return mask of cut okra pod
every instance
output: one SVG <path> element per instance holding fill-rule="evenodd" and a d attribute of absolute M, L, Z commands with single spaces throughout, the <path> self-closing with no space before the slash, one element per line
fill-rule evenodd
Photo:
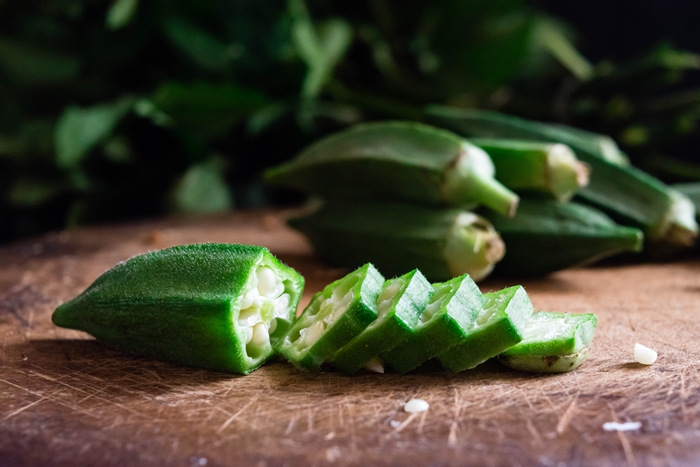
<path fill-rule="evenodd" d="M 643 245 L 643 233 L 635 228 L 619 226 L 604 214 L 590 207 L 576 203 L 559 203 L 549 200 L 537 200 L 523 199 L 519 210 L 515 217 L 507 218 L 485 212 L 502 237 L 508 248 L 506 255 L 496 268 L 495 274 L 510 276 L 535 276 L 544 275 L 561 269 L 592 262 L 601 258 L 622 252 L 640 252 Z"/>
<path fill-rule="evenodd" d="M 434 209 L 413 205 L 394 203 L 377 203 L 327 202 L 317 211 L 307 216 L 288 220 L 289 224 L 306 235 L 321 258 L 337 266 L 355 267 L 369 260 L 387 275 L 397 276 L 417 267 L 430 281 L 441 281 L 466 273 L 476 281 L 486 277 L 503 256 L 505 249 L 500 237 L 488 221 L 472 213 L 454 209 Z"/>
<path fill-rule="evenodd" d="M 569 145 L 581 160 L 590 165 L 592 174 L 589 184 L 577 193 L 581 198 L 607 212 L 615 218 L 626 224 L 641 228 L 649 241 L 681 247 L 692 246 L 698 234 L 698 225 L 695 219 L 695 208 L 687 198 L 639 169 L 612 161 L 601 150 L 580 141 L 580 136 L 557 127 L 495 112 L 457 109 L 435 106 L 427 110 L 429 120 L 468 137 L 536 139 L 563 143 Z"/>
<path fill-rule="evenodd" d="M 311 370 L 318 370 L 323 363 L 328 361 L 340 348 L 359 334 L 371 323 L 376 320 L 378 314 L 376 301 L 382 290 L 384 278 L 374 266 L 368 263 L 340 279 L 330 284 L 314 296 L 309 304 L 281 341 L 277 348 L 294 365 Z"/>
<path fill-rule="evenodd" d="M 434 292 L 428 304 L 421 314 L 411 336 L 403 343 L 380 356 L 382 360 L 389 364 L 394 370 L 400 373 L 408 372 L 428 360 L 442 354 L 465 339 L 467 335 L 467 331 L 484 305 L 485 299 L 472 279 L 467 275 L 463 275 L 446 282 L 433 285 Z"/>
<path fill-rule="evenodd" d="M 582 187 L 588 185 L 589 179 L 589 170 L 588 165 L 578 160 L 571 148 L 563 144 L 503 139 L 470 139 L 471 143 L 485 150 L 489 155 L 494 163 L 496 170 L 496 178 L 507 187 L 517 192 L 524 191 L 547 194 L 561 202 L 567 201 Z"/>
<path fill-rule="evenodd" d="M 478 314 L 470 327 L 464 340 L 437 357 L 444 367 L 455 373 L 465 370 L 471 369 L 520 342 L 523 338 L 526 326 L 533 312 L 533 306 L 523 286 L 513 286 L 500 291 L 484 294 L 486 301 L 484 307 Z"/>
<path fill-rule="evenodd" d="M 367 199 L 405 201 L 431 205 L 475 206 L 482 204 L 504 215 L 513 215 L 518 203 L 518 196 L 506 188 L 494 178 L 494 164 L 484 151 L 450 132 L 415 122 L 376 122 L 359 125 L 326 138 L 310 146 L 292 161 L 269 170 L 264 176 L 270 184 L 286 187 L 335 199 Z"/>
<path fill-rule="evenodd" d="M 581 365 L 587 357 L 597 324 L 597 318 L 595 314 L 574 314 L 550 312 L 539 312 L 533 314 L 525 328 L 523 340 L 518 344 L 508 349 L 499 356 L 499 361 L 505 365 L 518 370 L 534 372 L 566 372 L 574 369 Z"/>
<path fill-rule="evenodd" d="M 385 282 L 377 301 L 378 318 L 356 337 L 336 352 L 329 363 L 349 374 L 354 374 L 363 367 L 367 370 L 382 373 L 384 372 L 384 365 L 379 355 L 394 348 L 409 337 L 418 321 L 420 315 L 426 307 L 433 292 L 432 286 L 418 270 L 414 270 L 402 276 Z"/>
<path fill-rule="evenodd" d="M 273 348 L 289 328 L 294 319 L 305 280 L 297 272 L 281 263 L 264 247 L 227 244 L 197 244 L 175 247 L 138 256 L 119 264 L 102 275 L 80 295 L 58 307 L 51 318 L 59 326 L 85 331 L 107 344 L 131 353 L 169 361 L 185 365 L 247 375 L 274 354 Z"/>

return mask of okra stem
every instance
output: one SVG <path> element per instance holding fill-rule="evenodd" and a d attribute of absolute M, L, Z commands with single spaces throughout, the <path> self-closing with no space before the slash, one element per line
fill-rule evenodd
<path fill-rule="evenodd" d="M 540 192 L 549 194 L 559 201 L 568 201 L 578 189 L 587 185 L 589 181 L 589 169 L 588 165 L 578 160 L 571 148 L 563 144 L 503 139 L 471 139 L 470 142 L 483 149 L 489 154 L 496 168 L 496 178 L 510 189 Z"/>

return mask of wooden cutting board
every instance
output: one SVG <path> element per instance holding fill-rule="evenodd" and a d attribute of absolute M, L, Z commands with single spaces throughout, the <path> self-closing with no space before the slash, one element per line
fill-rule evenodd
<path fill-rule="evenodd" d="M 454 375 L 435 367 L 405 376 L 366 374 L 349 377 L 337 372 L 307 373 L 277 361 L 245 377 L 187 368 L 130 356 L 104 347 L 83 333 L 56 328 L 49 319 L 54 307 L 80 292 L 108 267 L 133 255 L 178 244 L 209 241 L 262 244 L 308 278 L 302 306 L 314 293 L 346 271 L 328 268 L 314 258 L 304 238 L 284 227 L 278 214 L 239 214 L 225 217 L 172 220 L 68 231 L 0 248 L 0 466 L 82 465 L 269 466 L 341 465 L 600 466 L 700 466 L 700 261 L 690 260 L 664 265 L 617 265 L 561 272 L 544 280 L 524 281 L 537 309 L 598 313 L 600 323 L 589 360 L 573 373 L 551 376 L 520 373 L 487 363 L 475 370 Z M 632 361 L 635 341 L 659 350 L 659 362 L 647 368 Z M 423 398 L 431 404 L 427 413 L 407 415 L 402 407 L 411 398 Z M 641 422 L 641 429 L 625 432 L 604 431 L 604 422 Z M 489 280 L 480 285 L 486 291 L 514 283 Z"/>

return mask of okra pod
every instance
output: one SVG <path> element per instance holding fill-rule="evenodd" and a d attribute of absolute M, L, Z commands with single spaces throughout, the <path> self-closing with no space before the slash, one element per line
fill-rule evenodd
<path fill-rule="evenodd" d="M 265 178 L 269 183 L 320 195 L 326 198 L 406 201 L 430 205 L 474 206 L 482 204 L 504 215 L 512 215 L 516 209 L 519 198 L 495 179 L 493 162 L 484 151 L 450 132 L 415 122 L 377 122 L 358 125 L 321 140 L 310 146 L 290 162 L 266 171 Z"/>
<path fill-rule="evenodd" d="M 561 202 L 567 201 L 582 187 L 586 186 L 589 181 L 589 170 L 588 165 L 578 160 L 570 147 L 560 143 L 545 143 L 529 141 L 502 139 L 471 139 L 470 142 L 483 149 L 488 153 L 494 163 L 496 170 L 496 178 L 507 187 L 517 192 L 521 190 L 547 194 Z"/>
<path fill-rule="evenodd" d="M 290 362 L 297 366 L 311 370 L 318 370 L 323 363 L 328 361 L 340 348 L 359 334 L 371 323 L 376 320 L 378 314 L 376 301 L 381 292 L 384 278 L 374 266 L 368 263 L 342 278 L 330 284 L 314 296 L 309 304 L 281 341 L 277 348 Z"/>
<path fill-rule="evenodd" d="M 357 336 L 334 354 L 330 362 L 334 366 L 349 374 L 353 374 L 363 367 L 371 371 L 384 373 L 384 365 L 379 355 L 392 349 L 400 344 L 409 337 L 418 321 L 420 315 L 426 307 L 433 292 L 432 286 L 418 270 L 414 270 L 402 276 L 385 282 L 377 301 L 378 318 Z"/>
<path fill-rule="evenodd" d="M 499 361 L 509 367 L 523 371 L 538 372 L 564 372 L 572 370 L 581 365 L 587 357 L 597 324 L 597 318 L 595 314 L 574 314 L 550 312 L 539 312 L 533 314 L 525 328 L 523 340 L 518 344 L 503 352 L 499 357 Z"/>
<path fill-rule="evenodd" d="M 635 228 L 619 226 L 604 214 L 590 207 L 576 203 L 561 204 L 551 200 L 539 200 L 523 199 L 517 214 L 511 219 L 489 213 L 483 213 L 488 217 L 507 245 L 507 253 L 496 268 L 496 274 L 511 276 L 537 276 L 574 266 L 593 262 L 601 258 L 622 252 L 640 252 L 643 245 L 643 233 Z"/>
<path fill-rule="evenodd" d="M 395 203 L 327 202 L 317 211 L 304 217 L 290 219 L 289 224 L 304 233 L 309 239 L 318 255 L 331 264 L 347 267 L 356 267 L 360 264 L 371 261 L 387 275 L 397 276 L 417 267 L 430 281 L 445 280 L 467 272 L 475 281 L 486 277 L 503 256 L 505 249 L 500 237 L 488 221 L 472 213 L 455 209 L 434 209 L 413 205 Z"/>
<path fill-rule="evenodd" d="M 685 196 L 693 203 L 696 208 L 696 217 L 700 210 L 700 182 L 691 182 L 689 183 L 681 183 L 673 185 L 672 188 L 679 192 Z"/>
<path fill-rule="evenodd" d="M 411 336 L 404 343 L 379 356 L 396 371 L 400 373 L 405 373 L 417 367 L 424 362 L 445 352 L 465 339 L 467 335 L 467 331 L 484 305 L 485 299 L 472 279 L 466 274 L 446 282 L 433 285 L 434 292 L 428 304 L 421 314 Z"/>
<path fill-rule="evenodd" d="M 279 262 L 266 248 L 258 246 L 223 244 L 197 244 L 169 248 L 135 257 L 119 264 L 102 275 L 80 295 L 58 307 L 51 318 L 59 326 L 85 331 L 107 344 L 131 353 L 187 365 L 220 371 L 247 374 L 257 368 L 273 355 L 273 348 L 292 325 L 305 280 L 297 272 Z"/>
<path fill-rule="evenodd" d="M 523 286 L 513 286 L 500 291 L 485 294 L 486 303 L 467 331 L 467 335 L 461 342 L 437 357 L 440 362 L 450 371 L 456 373 L 467 369 L 471 369 L 520 342 L 523 338 L 526 326 L 533 312 L 533 306 Z"/>
<path fill-rule="evenodd" d="M 691 246 L 699 233 L 693 204 L 685 197 L 653 177 L 634 167 L 610 161 L 601 150 L 577 141 L 578 137 L 557 127 L 495 112 L 456 109 L 445 107 L 432 107 L 427 111 L 429 120 L 469 137 L 536 139 L 563 143 L 569 145 L 581 160 L 590 165 L 592 174 L 589 184 L 577 193 L 580 197 L 626 223 L 642 229 L 648 240 L 682 247 Z"/>

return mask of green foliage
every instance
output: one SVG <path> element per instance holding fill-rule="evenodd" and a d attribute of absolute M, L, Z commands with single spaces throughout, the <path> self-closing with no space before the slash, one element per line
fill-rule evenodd
<path fill-rule="evenodd" d="M 496 109 L 531 118 L 560 121 L 614 135 L 638 164 L 660 171 L 651 156 L 686 144 L 700 121 L 700 93 L 679 89 L 685 75 L 700 68 L 700 57 L 665 46 L 634 62 L 621 65 L 605 62 L 591 65 L 574 46 L 574 34 L 564 25 L 534 9 L 524 0 L 470 0 L 329 2 L 324 0 L 217 1 L 173 0 L 115 0 L 110 2 L 38 0 L 34 2 L 0 2 L 0 216 L 0 241 L 76 223 L 97 222 L 161 214 L 170 211 L 217 211 L 235 206 L 244 208 L 289 201 L 285 193 L 265 191 L 260 182 L 260 171 L 284 160 L 315 139 L 359 121 L 392 118 L 421 120 L 424 105 L 439 104 Z"/>

